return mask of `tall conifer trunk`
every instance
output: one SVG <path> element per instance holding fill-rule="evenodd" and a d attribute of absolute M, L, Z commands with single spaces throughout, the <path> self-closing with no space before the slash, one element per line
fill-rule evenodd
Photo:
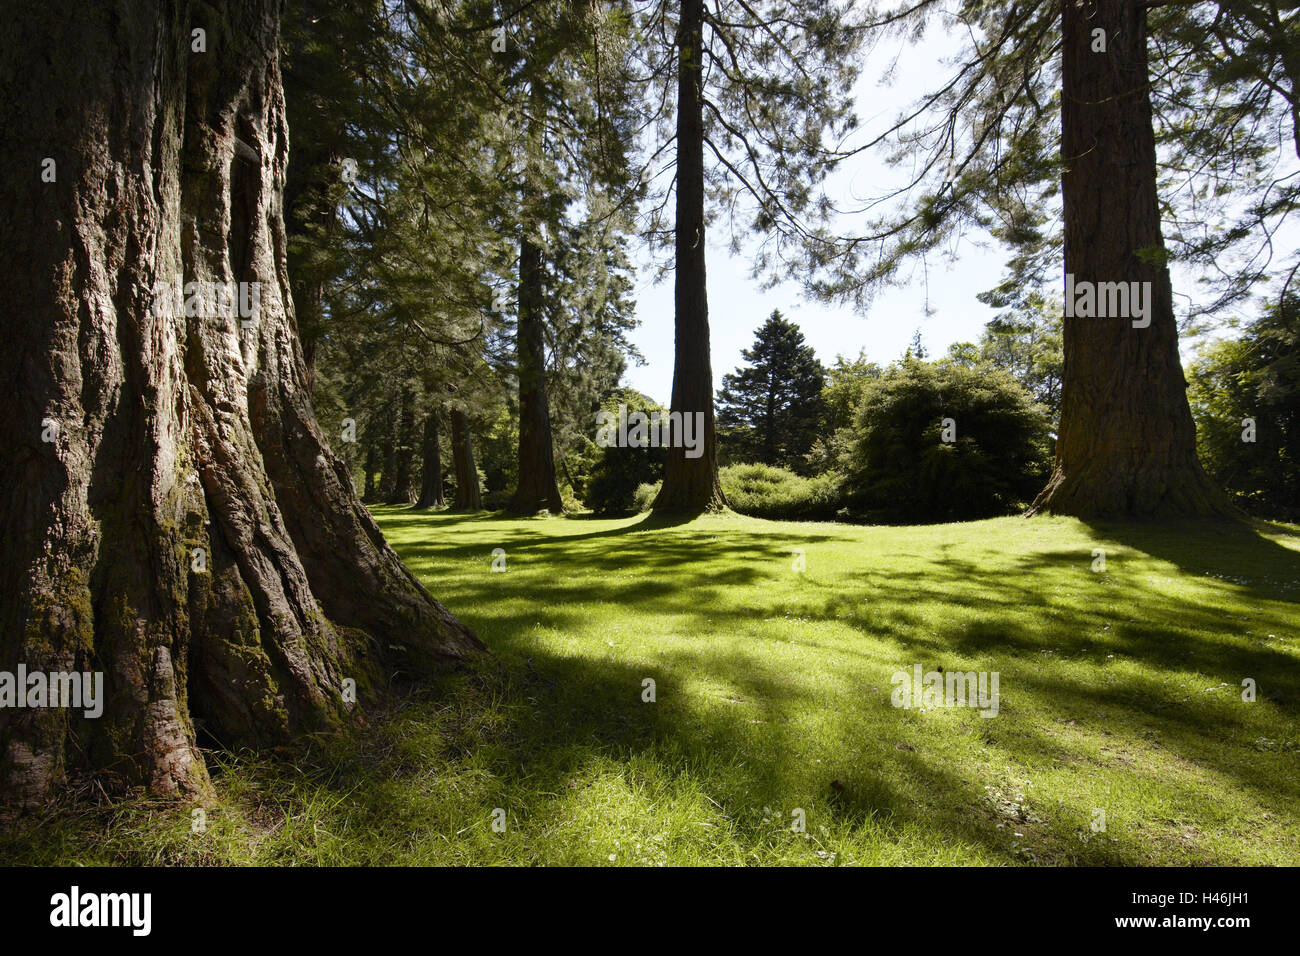
<path fill-rule="evenodd" d="M 1078 290 L 1082 283 L 1149 283 L 1150 325 L 1137 329 L 1129 318 L 1071 317 L 1064 319 L 1064 383 L 1054 473 L 1030 510 L 1087 517 L 1168 514 L 1201 515 L 1229 513 L 1226 501 L 1212 486 L 1196 458 L 1195 436 L 1178 349 L 1178 335 L 1157 200 L 1156 160 L 1149 89 L 1145 9 L 1133 0 L 1097 0 L 1087 4 L 1062 3 L 1063 60 L 1062 147 L 1067 167 L 1064 177 L 1065 272 Z M 1096 51 L 1099 30 L 1104 31 L 1105 52 Z"/>
<path fill-rule="evenodd" d="M 442 464 L 437 409 L 432 409 L 426 416 L 423 428 L 422 455 L 423 460 L 422 475 L 422 490 L 416 506 L 420 508 L 428 508 L 443 507 L 445 503 L 442 470 Z"/>
<path fill-rule="evenodd" d="M 482 506 L 480 488 L 469 421 L 465 412 L 459 409 L 453 409 L 451 413 L 452 429 L 453 461 L 456 478 L 456 491 L 453 507 L 462 510 L 481 510 Z"/>
<path fill-rule="evenodd" d="M 684 0 L 680 3 L 677 134 L 675 269 L 675 358 L 671 408 L 685 415 L 703 414 L 703 454 L 691 459 L 679 442 L 668 450 L 663 483 L 654 503 L 655 510 L 692 512 L 727 506 L 718 478 L 705 264 L 703 101 L 702 97 L 703 27 L 703 0 Z"/>
<path fill-rule="evenodd" d="M 517 339 L 520 408 L 518 462 L 519 469 L 518 484 L 510 505 L 510 511 L 531 514 L 544 509 L 558 514 L 564 510 L 558 487 L 548 403 L 546 377 L 541 252 L 530 233 L 530 224 L 525 224 L 520 244 L 520 282 Z"/>
<path fill-rule="evenodd" d="M 393 487 L 387 499 L 389 504 L 411 505 L 415 500 L 413 469 L 415 452 L 415 418 L 414 397 L 409 389 L 404 388 L 402 392 L 401 410 L 396 424 L 397 434 L 394 456 L 395 467 Z"/>

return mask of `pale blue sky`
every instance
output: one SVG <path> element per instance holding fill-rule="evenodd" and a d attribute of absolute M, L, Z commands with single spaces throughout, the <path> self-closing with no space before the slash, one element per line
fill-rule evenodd
<path fill-rule="evenodd" d="M 742 363 L 741 350 L 752 345 L 755 330 L 775 307 L 797 323 L 823 363 L 830 364 L 838 353 L 853 358 L 863 349 L 869 359 L 886 364 L 902 355 L 917 328 L 930 355 L 941 356 L 954 341 L 975 341 L 995 312 L 978 301 L 976 295 L 996 284 L 1002 274 L 1004 252 L 981 235 L 970 236 L 959 245 L 955 263 L 934 258 L 924 267 L 918 264 L 908 285 L 881 291 L 866 314 L 806 299 L 795 282 L 764 291 L 750 276 L 749 259 L 731 254 L 725 245 L 729 234 L 725 224 L 714 225 L 707 264 L 714 384 Z M 940 60 L 957 52 L 957 43 L 940 31 L 931 31 L 923 42 L 904 51 L 885 86 L 879 82 L 880 70 L 864 69 L 855 92 L 864 138 L 876 135 L 947 73 Z M 642 259 L 636 285 L 639 326 L 631 336 L 647 360 L 646 366 L 630 366 L 623 381 L 666 405 L 671 395 L 674 341 L 672 276 L 653 284 L 653 269 Z M 835 201 L 849 205 L 879 194 L 899 178 L 875 155 L 865 155 L 845 165 L 828 191 Z M 1172 271 L 1176 300 L 1182 312 L 1196 277 L 1177 267 Z M 888 67 L 898 51 L 897 41 L 868 55 L 868 62 Z M 1182 342 L 1185 363 L 1193 351 L 1191 342 Z M 1288 228 L 1279 239 L 1294 239 Z"/>
<path fill-rule="evenodd" d="M 919 327 L 927 349 L 941 354 L 951 342 L 975 339 L 994 312 L 976 300 L 976 294 L 994 284 L 1001 272 L 1000 253 L 963 243 L 961 260 L 948 271 L 946 264 L 930 264 L 928 290 L 919 273 L 914 285 L 880 292 L 867 315 L 806 298 L 796 282 L 764 291 L 750 276 L 750 262 L 745 256 L 733 256 L 727 248 L 728 227 L 722 222 L 713 227 L 707 262 L 713 373 L 716 385 L 742 362 L 741 350 L 753 344 L 754 332 L 775 307 L 798 325 L 823 362 L 828 365 L 838 353 L 853 358 L 864 348 L 870 359 L 885 363 L 901 355 Z M 923 92 L 938 74 L 935 59 L 957 52 L 955 42 L 936 31 L 921 44 L 905 52 L 886 86 L 879 83 L 879 70 L 864 69 L 854 93 L 863 126 L 859 137 L 875 135 Z M 670 399 L 673 363 L 673 287 L 671 274 L 659 285 L 652 282 L 653 270 L 642 261 L 637 283 L 637 313 L 642 325 L 631 336 L 647 360 L 647 366 L 629 368 L 624 381 L 664 404 Z M 873 154 L 852 159 L 838 172 L 828 192 L 837 202 L 849 204 L 875 194 L 898 177 Z M 869 54 L 867 61 L 887 66 L 897 53 L 897 42 Z M 933 314 L 926 315 L 927 298 Z"/>
<path fill-rule="evenodd" d="M 830 364 L 838 353 L 853 358 L 864 348 L 869 358 L 884 364 L 902 355 L 919 327 L 926 348 L 934 354 L 944 353 L 951 342 L 977 339 L 983 326 L 995 313 L 976 299 L 976 294 L 994 284 L 1002 268 L 998 251 L 978 250 L 968 243 L 961 259 L 948 272 L 944 265 L 930 267 L 928 298 L 934 314 L 925 314 L 927 291 L 919 279 L 915 286 L 887 290 L 878 296 L 867 315 L 806 299 L 798 285 L 790 282 L 764 292 L 749 276 L 749 261 L 731 256 L 725 247 L 710 246 L 707 268 L 714 385 L 743 362 L 740 350 L 752 346 L 756 329 L 775 307 L 798 325 L 824 364 Z M 647 360 L 647 366 L 630 366 L 624 378 L 627 383 L 666 405 L 671 393 L 674 350 L 673 297 L 672 277 L 654 286 L 647 268 L 637 282 L 637 313 L 642 325 L 631 336 Z"/>

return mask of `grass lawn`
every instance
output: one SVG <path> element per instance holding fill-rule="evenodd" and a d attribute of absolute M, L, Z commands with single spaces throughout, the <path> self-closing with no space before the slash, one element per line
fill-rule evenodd
<path fill-rule="evenodd" d="M 779 523 L 718 514 L 671 526 L 646 519 L 503 518 L 377 509 L 384 531 L 410 567 L 496 652 L 493 661 L 403 694 L 352 738 L 315 740 L 303 756 L 226 755 L 215 777 L 220 798 L 202 834 L 191 833 L 190 808 L 149 801 L 49 817 L 0 839 L 0 857 L 45 862 L 616 864 L 1300 864 L 1300 530 L 1293 526 L 1146 526 L 1015 517 L 963 524 L 899 528 Z M 999 713 L 990 720 L 972 708 L 895 708 L 891 675 L 917 664 L 928 670 L 999 672 Z M 1242 701 L 1246 678 L 1257 681 L 1257 700 Z M 505 573 L 491 570 L 497 547 L 505 550 Z M 1105 550 L 1105 572 L 1093 571 L 1096 548 Z M 655 702 L 643 702 L 645 679 L 654 680 Z"/>

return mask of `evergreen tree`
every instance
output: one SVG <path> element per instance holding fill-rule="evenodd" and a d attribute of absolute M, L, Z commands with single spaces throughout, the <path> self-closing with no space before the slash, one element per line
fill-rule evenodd
<path fill-rule="evenodd" d="M 623 227 L 615 222 L 607 201 L 569 231 L 569 238 L 559 244 L 555 258 L 557 280 L 554 294 L 548 300 L 547 346 L 549 354 L 547 385 L 556 462 L 562 479 L 576 497 L 580 491 L 570 465 L 592 439 L 594 417 L 602 400 L 617 388 L 630 359 L 643 365 L 644 360 L 627 335 L 636 325 L 632 274 Z"/>
<path fill-rule="evenodd" d="M 352 471 L 364 466 L 357 446 L 367 449 L 365 461 L 379 467 L 378 497 L 409 503 L 432 444 L 421 441 L 421 422 L 444 401 L 450 386 L 475 385 L 460 394 L 484 395 L 483 361 L 505 319 L 490 306 L 503 277 L 508 245 L 493 217 L 508 190 L 495 160 L 514 133 L 502 123 L 490 84 L 478 78 L 482 46 L 464 24 L 473 11 L 461 3 L 431 15 L 425 7 L 368 2 L 340 7 L 322 0 L 293 0 L 285 16 L 286 107 L 295 135 L 287 186 L 289 261 L 307 358 L 315 370 L 313 388 L 327 433 L 338 435 L 343 419 L 353 420 L 356 442 L 337 446 Z"/>
<path fill-rule="evenodd" d="M 914 334 L 905 353 L 904 358 L 914 358 L 918 360 L 926 360 L 928 353 L 924 345 L 922 336 L 919 328 L 914 330 Z"/>
<path fill-rule="evenodd" d="M 1209 343 L 1189 369 L 1191 405 L 1198 424 L 1198 444 L 1201 458 L 1211 475 L 1252 510 L 1266 516 L 1295 521 L 1300 515 L 1300 301 L 1290 295 L 1248 325 L 1239 339 L 1222 339 Z"/>
<path fill-rule="evenodd" d="M 825 409 L 821 394 L 826 382 L 825 371 L 797 325 L 784 319 L 777 309 L 757 331 L 754 346 L 741 352 L 749 367 L 724 376 L 722 388 L 717 397 L 720 440 L 730 459 L 784 467 L 796 471 L 807 471 L 806 457 L 824 424 Z"/>
<path fill-rule="evenodd" d="M 556 461 L 552 374 L 577 385 L 590 380 L 611 388 L 623 370 L 618 337 L 600 336 L 597 325 L 631 326 L 631 306 L 622 296 L 593 295 L 593 289 L 608 288 L 611 274 L 631 270 L 620 246 L 631 223 L 625 207 L 636 199 L 627 156 L 635 137 L 626 65 L 628 20 L 609 4 L 587 0 L 529 3 L 496 15 L 496 4 L 468 2 L 469 27 L 491 50 L 490 70 L 475 72 L 471 81 L 486 83 L 510 134 L 492 144 L 503 189 L 490 218 L 513 245 L 512 256 L 498 263 L 500 272 L 513 278 L 517 294 L 498 298 L 500 312 L 514 323 L 513 354 L 502 370 L 517 387 L 517 461 L 510 510 L 523 513 L 562 510 Z M 590 332 L 598 339 L 586 369 L 567 366 L 577 350 L 567 347 L 575 334 Z M 572 398 L 584 403 L 583 416 L 589 419 L 598 396 L 581 388 Z M 566 435 L 577 425 L 570 416 Z"/>

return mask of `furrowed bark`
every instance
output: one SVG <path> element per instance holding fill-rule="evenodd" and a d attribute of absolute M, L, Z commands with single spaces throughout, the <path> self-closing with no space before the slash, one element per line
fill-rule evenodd
<path fill-rule="evenodd" d="M 1231 508 L 1203 472 L 1196 455 L 1195 432 L 1178 351 L 1178 335 L 1157 200 L 1156 163 L 1147 61 L 1145 9 L 1131 0 L 1100 0 L 1086 5 L 1062 3 L 1063 57 L 1062 148 L 1068 167 L 1063 179 L 1066 271 L 1078 283 L 1150 283 L 1150 326 L 1136 329 L 1128 318 L 1066 317 L 1064 321 L 1064 381 L 1055 469 L 1029 513 L 1049 512 L 1084 517 L 1162 515 L 1227 515 Z M 1105 30 L 1106 52 L 1093 52 L 1094 30 Z"/>
<path fill-rule="evenodd" d="M 421 663 L 463 657 L 482 648 L 476 637 L 430 597 L 385 543 L 315 422 L 289 294 L 281 202 L 288 145 L 277 55 L 279 2 L 247 0 L 220 5 L 124 0 L 111 6 L 25 1 L 15 5 L 0 41 L 0 68 L 23 84 L 0 104 L 1 153 L 32 173 L 0 179 L 0 304 L 12 324 L 9 348 L 0 353 L 0 382 L 13 400 L 0 405 L 0 536 L 0 670 L 103 671 L 107 703 L 97 720 L 67 708 L 0 709 L 0 802 L 41 804 L 72 774 L 92 774 L 106 790 L 142 785 L 161 795 L 202 796 L 208 787 L 193 720 L 200 717 L 223 744 L 285 742 L 304 731 L 338 727 L 348 718 L 340 683 L 351 676 L 362 689 L 377 679 L 390 643 Z M 178 274 L 184 282 L 257 283 L 261 303 L 246 316 L 152 307 L 156 283 L 172 284 Z M 55 160 L 56 181 L 41 181 L 44 157 Z M 205 51 L 192 51 L 193 29 L 205 30 Z"/>

